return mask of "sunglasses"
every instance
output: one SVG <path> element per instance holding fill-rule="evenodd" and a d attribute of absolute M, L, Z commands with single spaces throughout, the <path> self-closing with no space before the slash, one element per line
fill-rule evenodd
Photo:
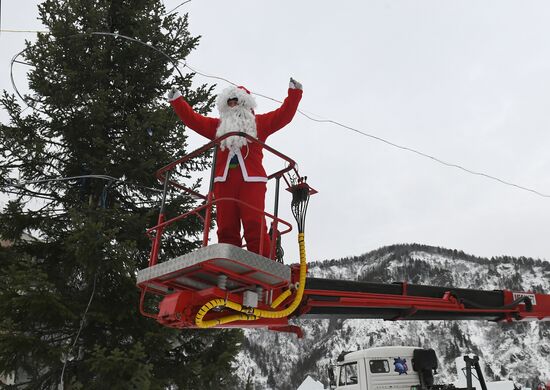
<path fill-rule="evenodd" d="M 231 98 L 227 100 L 228 105 L 230 103 L 238 103 L 238 98 Z"/>

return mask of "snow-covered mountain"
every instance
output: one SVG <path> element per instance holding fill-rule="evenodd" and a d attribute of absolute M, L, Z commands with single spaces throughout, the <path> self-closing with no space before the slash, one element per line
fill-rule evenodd
<path fill-rule="evenodd" d="M 294 322 L 304 330 L 304 337 L 298 340 L 295 335 L 258 330 L 247 330 L 237 369 L 241 378 L 255 382 L 256 389 L 295 390 L 308 374 L 327 384 L 327 368 L 340 352 L 387 345 L 407 345 L 432 348 L 438 353 L 440 369 L 436 380 L 440 383 L 449 383 L 456 379 L 455 358 L 467 353 L 477 353 L 486 368 L 488 380 L 512 379 L 525 386 L 535 388 L 538 382 L 550 380 L 550 322 L 496 323 L 481 321 L 405 321 L 394 322 L 378 320 L 302 320 Z M 336 279 L 382 282 L 408 281 L 409 283 L 489 290 L 504 289 L 550 293 L 550 262 L 528 258 L 499 257 L 490 259 L 477 257 L 455 250 L 413 244 L 388 246 L 360 256 L 309 264 L 308 276 Z"/>

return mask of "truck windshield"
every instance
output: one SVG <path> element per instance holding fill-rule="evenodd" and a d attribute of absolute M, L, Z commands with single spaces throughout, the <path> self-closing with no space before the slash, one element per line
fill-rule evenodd
<path fill-rule="evenodd" d="M 358 383 L 357 366 L 357 362 L 352 362 L 341 366 L 339 378 L 339 386 L 352 385 Z"/>

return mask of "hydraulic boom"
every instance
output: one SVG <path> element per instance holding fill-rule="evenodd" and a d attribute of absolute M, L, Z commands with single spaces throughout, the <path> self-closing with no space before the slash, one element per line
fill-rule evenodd
<path fill-rule="evenodd" d="M 146 231 L 153 243 L 148 267 L 137 274 L 137 284 L 141 291 L 140 308 L 143 315 L 153 318 L 163 325 L 178 328 L 238 327 L 268 328 L 273 330 L 294 332 L 301 336 L 301 329 L 289 323 L 289 319 L 357 318 L 393 320 L 480 320 L 499 321 L 550 320 L 550 295 L 540 293 L 503 290 L 492 291 L 417 285 L 405 283 L 383 283 L 307 278 L 304 230 L 305 216 L 310 196 L 316 193 L 298 173 L 295 161 L 245 133 L 229 133 L 159 170 L 156 177 L 165 184 L 157 225 Z M 272 214 L 261 211 L 270 221 L 271 238 L 270 259 L 229 244 L 208 244 L 213 209 L 219 201 L 240 201 L 229 198 L 214 199 L 213 192 L 214 174 L 212 170 L 209 193 L 203 195 L 170 179 L 170 174 L 177 166 L 188 164 L 190 160 L 218 147 L 221 141 L 230 136 L 243 136 L 250 142 L 259 143 L 265 151 L 284 161 L 286 167 L 267 176 L 275 182 L 275 206 Z M 173 259 L 159 262 L 162 252 L 162 236 L 164 231 L 183 218 L 200 218 L 204 225 L 202 248 Z M 297 222 L 300 265 L 285 266 L 280 258 L 281 249 L 277 246 L 280 236 L 292 230 L 292 225 L 278 217 L 279 184 L 283 179 L 292 195 L 291 210 Z M 202 201 L 198 207 L 178 216 L 167 218 L 164 210 L 168 187 L 176 188 Z M 160 300 L 147 299 L 150 295 L 160 296 Z"/>

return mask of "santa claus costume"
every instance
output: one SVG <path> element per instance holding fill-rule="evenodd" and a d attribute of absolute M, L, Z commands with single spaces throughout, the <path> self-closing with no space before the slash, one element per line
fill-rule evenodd
<path fill-rule="evenodd" d="M 263 212 L 265 203 L 267 176 L 262 164 L 263 152 L 261 145 L 251 142 L 243 137 L 233 136 L 223 140 L 218 149 L 216 160 L 214 186 L 214 199 L 231 198 L 238 199 L 244 203 L 226 200 L 216 201 L 218 232 L 218 242 L 242 246 L 240 227 L 242 221 L 247 249 L 269 258 L 270 242 Z M 174 110 L 185 125 L 191 129 L 211 140 L 231 132 L 244 132 L 264 143 L 267 137 L 290 123 L 295 114 L 302 95 L 301 84 L 291 79 L 288 95 L 280 108 L 268 113 L 255 115 L 256 101 L 244 87 L 228 87 L 217 97 L 217 106 L 220 113 L 220 118 L 206 117 L 195 112 L 177 91 L 172 91 L 168 96 Z M 229 101 L 238 102 L 230 106 Z M 263 245 L 260 244 L 263 236 Z"/>

